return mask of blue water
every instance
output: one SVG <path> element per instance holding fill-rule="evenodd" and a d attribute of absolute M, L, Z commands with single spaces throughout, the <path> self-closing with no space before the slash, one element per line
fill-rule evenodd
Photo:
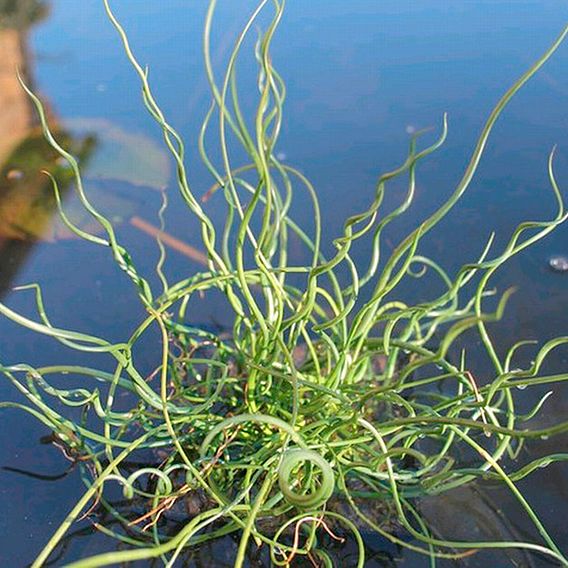
<path fill-rule="evenodd" d="M 450 116 L 447 144 L 419 170 L 417 202 L 405 219 L 395 225 L 390 237 L 394 242 L 439 205 L 458 183 L 486 117 L 500 96 L 548 46 L 568 19 L 568 9 L 563 1 L 480 0 L 463 1 L 290 0 L 273 49 L 273 60 L 288 85 L 286 116 L 278 151 L 313 180 L 321 198 L 325 234 L 330 240 L 340 232 L 344 217 L 367 206 L 378 174 L 399 164 L 405 156 L 411 130 L 440 126 L 444 111 Z M 547 153 L 557 144 L 556 174 L 561 187 L 568 188 L 568 42 L 514 100 L 498 123 L 476 177 L 459 206 L 429 238 L 424 248 L 452 270 L 479 254 L 491 230 L 497 230 L 497 245 L 502 245 L 520 220 L 550 218 L 555 208 L 546 173 Z M 49 104 L 55 120 L 63 124 L 103 124 L 98 158 L 85 173 L 100 187 L 100 166 L 110 127 L 159 143 L 159 132 L 141 106 L 139 85 L 104 14 L 101 0 L 53 0 L 49 17 L 28 32 L 30 67 L 36 89 Z M 0 289 L 36 281 L 42 284 L 50 316 L 61 327 L 92 331 L 113 340 L 121 338 L 141 317 L 137 300 L 105 251 L 71 240 L 15 244 L 0 238 Z M 205 192 L 212 182 L 197 157 L 196 135 L 209 101 L 201 55 L 201 33 L 207 2 L 203 0 L 115 0 L 116 8 L 141 62 L 149 65 L 156 96 L 169 118 L 187 140 L 190 178 L 197 195 Z M 501 350 L 519 339 L 546 339 L 567 333 L 568 275 L 548 270 L 549 257 L 568 254 L 568 226 L 563 226 L 543 242 L 514 259 L 494 282 L 501 290 L 514 283 L 519 289 L 509 304 L 506 319 L 494 327 L 496 343 Z M 31 562 L 83 490 L 76 472 L 58 481 L 38 480 L 0 469 L 0 566 L 23 566 Z M 17 411 L 1 411 L 0 465 L 51 475 L 64 471 L 69 464 L 54 447 L 38 443 L 47 430 Z M 557 464 L 540 473 L 539 483 L 523 482 L 522 488 L 564 550 L 568 550 L 568 533 L 562 513 L 568 506 L 568 467 Z M 1 362 L 73 362 L 75 355 L 0 318 Z M 214 33 L 214 57 L 220 70 L 233 39 L 256 2 L 220 0 Z M 122 239 L 142 268 L 151 269 L 158 255 L 151 239 L 126 222 L 118 228 Z M 167 221 L 168 232 L 198 248 L 196 225 L 187 216 L 173 187 Z M 115 544 L 90 533 L 85 523 L 86 533 L 73 537 L 56 566 Z M 254 103 L 255 68 L 249 45 L 239 69 L 244 111 Z M 135 215 L 156 224 L 157 193 L 148 188 L 140 190 Z M 215 303 L 205 301 L 194 309 L 196 322 L 224 322 L 225 315 Z M 426 566 L 426 561 L 383 545 L 387 554 L 368 566 L 388 566 L 387 555 L 397 557 L 400 566 Z M 196 271 L 199 265 L 174 251 L 170 253 L 170 271 L 179 277 Z M 33 317 L 31 294 L 5 292 L 3 302 Z M 513 515 L 520 534 L 532 529 L 505 492 L 499 492 L 502 508 Z M 566 389 L 559 389 L 548 408 L 547 421 L 566 416 Z M 461 565 L 510 565 L 505 558 L 479 554 Z M 551 372 L 566 370 L 568 353 L 559 351 L 549 365 Z M 568 451 L 567 436 L 544 442 L 550 451 Z M 135 156 L 124 184 L 136 181 L 140 166 Z M 18 399 L 9 385 L 0 384 L 0 399 Z M 307 207 L 294 209 L 299 221 L 310 222 Z M 359 249 L 354 258 L 363 262 L 368 251 Z M 388 199 L 397 200 L 397 185 Z M 464 514 L 464 500 L 456 514 Z"/>

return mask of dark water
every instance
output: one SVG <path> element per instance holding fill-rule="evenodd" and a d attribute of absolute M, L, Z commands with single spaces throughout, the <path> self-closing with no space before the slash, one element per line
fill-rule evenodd
<path fill-rule="evenodd" d="M 484 0 L 457 2 L 442 1 L 306 0 L 290 2 L 274 48 L 274 62 L 288 84 L 287 115 L 278 151 L 311 178 L 320 193 L 326 236 L 336 236 L 346 215 L 366 207 L 378 173 L 397 165 L 405 155 L 410 131 L 440 124 L 443 112 L 449 112 L 450 128 L 447 144 L 419 172 L 416 207 L 391 233 L 394 241 L 442 202 L 459 180 L 486 116 L 501 94 L 542 53 L 568 19 L 564 1 Z M 24 68 L 28 79 L 49 104 L 53 122 L 87 160 L 86 177 L 93 198 L 116 216 L 120 235 L 142 269 L 152 270 L 158 251 L 142 228 L 157 224 L 158 188 L 172 183 L 171 167 L 159 148 L 159 133 L 141 107 L 138 82 L 128 65 L 99 0 L 53 0 L 46 20 L 18 33 L 0 30 L 1 65 L 0 128 L 2 170 L 0 211 L 0 293 L 6 305 L 34 317 L 32 294 L 10 291 L 16 285 L 40 281 L 51 318 L 61 327 L 97 333 L 112 341 L 121 339 L 142 316 L 135 296 L 104 250 L 75 241 L 36 201 L 46 194 L 45 181 L 33 173 L 54 159 L 40 149 L 27 103 L 12 89 L 14 64 Z M 460 205 L 429 239 L 425 248 L 451 270 L 478 255 L 490 231 L 496 229 L 501 244 L 520 220 L 548 218 L 555 209 L 546 174 L 547 153 L 558 143 L 556 170 L 561 187 L 568 187 L 568 43 L 511 104 L 495 130 L 476 178 Z M 187 139 L 191 178 L 197 193 L 204 193 L 212 182 L 198 161 L 194 140 L 209 100 L 199 47 L 206 0 L 123 0 L 115 3 L 141 61 L 149 65 L 156 94 L 170 120 Z M 493 328 L 497 345 L 502 349 L 522 338 L 544 340 L 568 332 L 568 275 L 549 270 L 549 258 L 568 254 L 568 226 L 563 226 L 550 237 L 513 260 L 494 282 L 501 290 L 513 283 L 520 288 L 510 303 L 505 320 Z M 57 480 L 44 480 L 0 470 L 0 566 L 23 566 L 31 562 L 83 490 L 76 473 Z M 431 516 L 446 535 L 473 538 L 480 533 L 494 537 L 531 535 L 535 532 L 505 491 L 487 489 L 482 498 L 466 491 L 431 503 Z M 0 425 L 0 465 L 57 477 L 69 466 L 59 451 L 38 441 L 49 432 L 26 415 L 3 410 Z M 556 463 L 520 486 L 559 544 L 567 551 L 568 468 Z M 0 318 L 0 360 L 4 363 L 26 362 L 44 364 L 79 361 L 79 357 Z M 214 36 L 215 61 L 223 62 L 233 38 L 255 3 L 248 0 L 220 0 Z M 80 525 L 56 565 L 114 546 L 89 532 L 88 525 Z M 187 245 L 199 248 L 197 231 L 172 190 L 167 231 Z M 383 543 L 374 544 L 378 556 L 368 566 L 389 566 L 389 556 L 402 566 L 426 566 L 426 560 L 400 552 Z M 543 566 L 545 560 L 479 554 L 462 565 Z M 169 271 L 179 278 L 200 268 L 186 249 L 169 251 Z M 546 422 L 565 419 L 567 389 L 557 388 L 545 414 Z M 195 306 L 194 321 L 224 323 L 226 315 L 212 302 Z M 527 449 L 524 457 L 568 450 L 566 435 Z M 251 56 L 239 66 L 241 83 L 254 85 L 254 66 Z M 568 352 L 558 351 L 548 366 L 553 373 L 567 370 Z M 231 544 L 225 542 L 214 564 L 208 551 L 201 565 L 220 565 Z M 1 400 L 18 400 L 10 384 L 1 383 Z M 504 524 L 491 502 L 514 518 L 514 527 Z M 455 519 L 467 516 L 475 521 L 456 529 Z M 31 139 L 14 164 L 13 150 Z M 245 111 L 253 103 L 243 94 Z M 299 221 L 307 215 L 298 207 Z M 32 196 L 20 203 L 18 195 Z"/>

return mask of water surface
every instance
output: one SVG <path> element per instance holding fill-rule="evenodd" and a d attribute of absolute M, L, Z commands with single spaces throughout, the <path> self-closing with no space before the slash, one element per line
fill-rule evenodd
<path fill-rule="evenodd" d="M 484 121 L 497 99 L 552 41 L 568 18 L 568 9 L 561 1 L 441 1 L 312 0 L 289 3 L 272 55 L 288 86 L 285 123 L 278 152 L 310 177 L 319 191 L 327 238 L 338 235 L 345 216 L 367 206 L 378 174 L 402 162 L 412 130 L 440 126 L 443 113 L 448 111 L 450 130 L 446 146 L 419 170 L 417 201 L 410 214 L 388 235 L 395 242 L 448 196 L 460 178 Z M 57 221 L 46 179 L 36 172 L 57 162 L 41 143 L 32 109 L 14 81 L 15 64 L 49 105 L 52 123 L 85 158 L 87 188 L 102 208 L 113 212 L 120 236 L 142 269 L 150 272 L 158 256 L 151 236 L 162 186 L 171 189 L 167 228 L 175 242 L 169 253 L 169 271 L 180 278 L 199 269 L 197 224 L 188 217 L 173 187 L 172 167 L 161 150 L 158 130 L 142 109 L 138 83 L 105 16 L 101 0 L 52 0 L 46 19 L 28 27 L 1 30 L 0 158 L 3 178 L 0 182 L 0 293 L 5 304 L 34 317 L 31 293 L 11 291 L 16 285 L 41 282 L 50 316 L 61 327 L 89 331 L 113 340 L 121 339 L 142 317 L 136 297 L 105 251 L 74 240 Z M 427 240 L 425 248 L 451 271 L 478 255 L 490 231 L 497 230 L 497 244 L 503 244 L 520 220 L 550 218 L 555 209 L 546 174 L 546 157 L 554 144 L 558 145 L 556 168 L 561 187 L 568 187 L 568 43 L 519 94 L 499 121 L 476 178 L 461 204 Z M 203 0 L 115 1 L 141 62 L 149 64 L 156 95 L 172 122 L 187 139 L 191 179 L 197 194 L 205 193 L 212 181 L 198 160 L 195 139 L 209 100 L 201 57 L 201 31 L 207 3 Z M 493 327 L 498 348 L 503 349 L 521 338 L 545 340 L 567 332 L 568 276 L 548 270 L 549 257 L 568 254 L 567 226 L 513 260 L 494 282 L 501 290 L 512 284 L 519 286 L 503 322 Z M 0 559 L 2 566 L 23 566 L 31 562 L 83 490 L 77 472 L 51 481 L 4 470 L 0 472 Z M 454 518 L 468 514 L 475 521 L 456 530 L 462 537 L 485 531 L 518 537 L 535 532 L 505 491 L 489 489 L 481 497 L 462 492 L 431 505 L 431 514 L 443 532 L 455 530 Z M 39 442 L 49 431 L 17 411 L 1 411 L 0 465 L 56 478 L 70 465 L 56 448 Z M 568 467 L 559 463 L 540 472 L 539 483 L 525 482 L 520 485 L 563 549 L 568 551 L 568 534 L 562 513 L 568 506 Z M 0 319 L 1 362 L 40 364 L 80 361 L 79 356 Z M 254 2 L 220 0 L 214 35 L 214 59 L 220 67 Z M 95 535 L 82 524 L 55 566 L 115 545 Z M 400 566 L 426 566 L 426 560 L 402 553 L 382 541 L 373 543 L 378 555 L 368 566 L 389 566 L 393 557 Z M 250 51 L 239 67 L 245 111 L 254 105 L 255 66 Z M 206 300 L 192 314 L 196 322 L 229 323 L 220 305 Z M 558 388 L 543 420 L 561 420 L 566 414 L 566 389 Z M 480 553 L 467 561 L 470 566 L 507 566 L 512 560 Z M 548 369 L 559 373 L 567 368 L 567 350 L 555 354 Z M 543 442 L 549 451 L 568 450 L 567 436 Z M 490 502 L 515 518 L 514 526 L 504 525 Z M 513 560 L 522 566 L 543 566 L 543 560 L 516 556 Z M 1 383 L 0 399 L 18 400 L 10 384 Z M 218 566 L 231 554 L 229 542 L 216 549 Z M 525 449 L 525 462 L 544 452 L 542 445 Z M 307 210 L 300 205 L 294 209 L 299 220 L 309 223 Z M 66 201 L 82 223 L 81 213 L 67 190 Z M 363 262 L 368 250 L 357 249 L 355 259 Z M 187 565 L 208 565 L 196 558 Z M 405 293 L 419 297 L 420 292 L 409 288 Z M 211 200 L 211 215 L 220 215 Z"/>

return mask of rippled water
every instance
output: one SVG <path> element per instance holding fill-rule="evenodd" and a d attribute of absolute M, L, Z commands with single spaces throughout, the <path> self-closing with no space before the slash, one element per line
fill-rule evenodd
<path fill-rule="evenodd" d="M 326 236 L 336 236 L 346 215 L 366 207 L 378 173 L 399 164 L 413 130 L 440 125 L 443 112 L 450 113 L 450 133 L 445 147 L 419 170 L 417 203 L 408 217 L 397 224 L 389 237 L 395 242 L 446 197 L 460 177 L 487 114 L 503 92 L 549 44 L 568 17 L 564 2 L 478 0 L 474 2 L 349 0 L 290 0 L 274 49 L 274 61 L 288 85 L 287 117 L 278 150 L 280 157 L 300 167 L 315 183 L 321 198 Z M 38 171 L 45 167 L 63 167 L 41 142 L 33 114 L 13 75 L 16 64 L 49 104 L 52 123 L 86 162 L 87 189 L 102 209 L 112 213 L 123 241 L 142 268 L 151 269 L 158 255 L 152 237 L 160 201 L 159 189 L 172 183 L 171 166 L 159 144 L 159 133 L 141 108 L 138 84 L 105 17 L 101 0 L 52 0 L 46 19 L 26 29 L 0 28 L 0 293 L 9 307 L 33 315 L 31 294 L 11 291 L 16 285 L 40 281 L 51 318 L 62 327 L 87 330 L 117 340 L 140 319 L 140 307 L 106 252 L 75 241 L 58 220 L 48 184 Z M 546 173 L 547 153 L 558 143 L 557 176 L 561 187 L 568 187 L 568 43 L 511 104 L 491 139 L 476 180 L 457 209 L 428 240 L 426 248 L 452 270 L 478 255 L 491 229 L 502 244 L 519 221 L 549 217 L 555 208 Z M 76 471 L 62 477 L 69 464 L 57 449 L 40 441 L 50 432 L 27 416 L 3 409 L 0 424 L 0 465 L 12 470 L 0 470 L 0 565 L 21 567 L 31 562 L 83 490 Z M 141 60 L 149 65 L 156 93 L 171 120 L 187 139 L 191 178 L 198 194 L 205 193 L 212 182 L 197 159 L 196 134 L 209 102 L 199 46 L 206 0 L 116 0 L 116 6 Z M 550 259 L 568 256 L 568 226 L 563 226 L 547 239 L 512 261 L 493 283 L 501 289 L 512 284 L 519 286 L 504 320 L 492 328 L 501 350 L 523 337 L 545 339 L 568 332 L 568 275 L 550 268 Z M 472 538 L 481 534 L 517 538 L 534 531 L 505 491 L 484 487 L 481 494 L 466 490 L 425 504 L 427 513 L 443 535 Z M 564 517 L 568 502 L 568 467 L 556 463 L 520 485 L 561 546 L 568 551 L 568 532 Z M 0 318 L 0 361 L 40 363 L 72 362 L 79 357 Z M 170 271 L 180 278 L 200 267 L 199 237 L 173 190 L 167 219 Z M 235 36 L 254 4 L 248 0 L 220 0 L 214 36 L 215 63 L 222 64 Z M 113 546 L 84 525 L 79 525 L 55 565 Z M 367 566 L 389 566 L 393 557 L 401 567 L 423 566 L 426 562 L 380 542 L 371 543 L 378 555 Z M 541 566 L 545 560 L 477 554 L 462 565 Z M 195 308 L 194 321 L 224 325 L 227 317 L 215 303 L 205 301 Z M 567 415 L 566 389 L 558 389 L 542 417 L 548 424 Z M 529 446 L 521 458 L 527 460 L 548 451 L 568 451 L 567 436 Z M 215 566 L 221 566 L 231 547 L 227 541 L 192 562 L 204 566 L 215 555 Z M 250 56 L 239 66 L 240 83 L 254 86 L 255 62 Z M 568 354 L 564 349 L 548 365 L 551 372 L 566 371 Z M 89 226 L 67 188 L 66 202 L 76 221 Z M 0 400 L 18 400 L 10 385 L 0 383 Z M 513 525 L 502 522 L 501 510 L 516 520 Z M 243 95 L 243 108 L 251 108 L 254 99 Z M 308 221 L 301 205 L 294 213 L 301 220 Z M 363 259 L 367 251 L 359 250 L 355 258 Z"/>

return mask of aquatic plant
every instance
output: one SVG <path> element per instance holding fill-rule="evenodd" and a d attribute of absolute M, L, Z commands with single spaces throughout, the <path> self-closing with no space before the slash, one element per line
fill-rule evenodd
<path fill-rule="evenodd" d="M 16 322 L 93 358 L 115 359 L 113 372 L 91 366 L 57 365 L 34 368 L 25 364 L 4 365 L 1 370 L 29 403 L 2 403 L 1 407 L 22 409 L 44 423 L 66 455 L 80 467 L 87 489 L 33 564 L 42 567 L 83 511 L 104 510 L 113 521 L 95 526 L 129 548 L 105 553 L 70 564 L 79 568 L 155 558 L 172 567 L 183 552 L 227 535 L 239 535 L 234 566 L 241 567 L 253 542 L 269 552 L 273 565 L 288 565 L 302 556 L 326 566 L 334 565 L 324 538 L 353 537 L 358 549 L 357 567 L 366 564 L 362 531 L 372 531 L 402 547 L 425 554 L 433 567 L 438 558 L 460 558 L 480 549 L 523 549 L 568 566 L 568 561 L 516 484 L 546 464 L 568 459 L 560 453 L 514 467 L 524 441 L 567 431 L 566 421 L 540 430 L 530 426 L 547 397 L 524 415 L 515 406 L 519 389 L 567 380 L 568 374 L 543 375 L 543 363 L 554 349 L 568 342 L 568 336 L 552 340 L 537 349 L 530 367 L 520 369 L 515 361 L 528 342 L 515 343 L 502 357 L 492 343 L 489 325 L 502 315 L 512 290 L 503 292 L 492 311 L 485 311 L 491 278 L 508 260 L 546 235 L 568 218 L 553 170 L 554 151 L 549 155 L 548 172 L 558 214 L 550 220 L 521 223 L 498 252 L 491 237 L 478 257 L 450 276 L 440 263 L 419 253 L 422 239 L 450 212 L 470 185 L 494 125 L 510 100 L 553 54 L 568 32 L 568 26 L 535 64 L 504 94 L 485 123 L 462 179 L 449 199 L 388 253 L 383 246 L 384 229 L 412 206 L 418 165 L 443 144 L 448 126 L 444 116 L 437 140 L 424 147 L 422 132 L 412 136 L 408 154 L 398 167 L 380 176 L 366 211 L 347 218 L 332 255 L 324 256 L 319 205 L 314 187 L 299 170 L 279 160 L 274 151 L 282 123 L 285 87 L 271 60 L 270 46 L 285 9 L 283 0 L 262 0 L 238 36 L 222 81 L 216 82 L 210 55 L 210 35 L 216 2 L 211 0 L 205 24 L 204 54 L 213 100 L 201 130 L 199 150 L 216 183 L 205 196 L 225 200 L 227 212 L 223 227 L 216 227 L 188 181 L 182 140 L 154 98 L 147 70 L 139 64 L 124 30 L 105 0 L 107 13 L 141 82 L 143 102 L 158 126 L 176 167 L 179 193 L 198 222 L 209 268 L 172 284 L 163 270 L 164 247 L 156 269 L 162 289 L 156 291 L 120 243 L 109 220 L 94 207 L 84 189 L 78 162 L 53 136 L 40 99 L 24 84 L 37 108 L 46 138 L 74 172 L 76 190 L 86 210 L 102 226 L 104 237 L 74 226 L 61 205 L 57 178 L 51 177 L 61 217 L 71 231 L 94 245 L 106 247 L 131 282 L 147 315 L 121 344 L 56 326 L 49 318 L 38 286 L 34 285 L 39 321 L 33 321 L 0 304 L 0 313 Z M 449 541 L 437 536 L 421 513 L 420 498 L 446 492 L 482 479 L 500 481 L 514 495 L 539 534 L 535 541 Z M 250 125 L 240 108 L 234 67 L 244 42 L 260 13 L 273 7 L 273 19 L 256 43 L 258 106 Z M 212 332 L 190 325 L 191 299 L 211 290 L 223 294 L 235 315 L 231 334 Z M 418 287 L 426 273 L 437 276 L 444 290 L 417 304 L 408 304 L 396 297 L 401 282 L 412 277 Z M 157 330 L 161 339 L 154 374 L 145 377 L 138 369 L 135 349 L 142 337 Z M 474 377 L 465 352 L 474 332 L 491 361 L 494 375 L 483 384 Z M 315 228 L 311 232 L 295 223 L 289 212 L 296 195 L 312 205 Z M 397 208 L 383 212 L 385 193 L 396 178 L 406 180 L 406 193 Z M 216 166 L 206 143 L 208 128 L 217 117 L 221 164 Z M 354 243 L 369 238 L 370 256 L 367 267 L 356 266 L 350 255 Z M 311 259 L 305 266 L 294 263 L 288 251 L 290 236 L 302 242 Z M 131 509 L 113 504 L 107 489 L 119 483 Z M 251 162 L 234 166 L 229 145 L 238 143 Z"/>

